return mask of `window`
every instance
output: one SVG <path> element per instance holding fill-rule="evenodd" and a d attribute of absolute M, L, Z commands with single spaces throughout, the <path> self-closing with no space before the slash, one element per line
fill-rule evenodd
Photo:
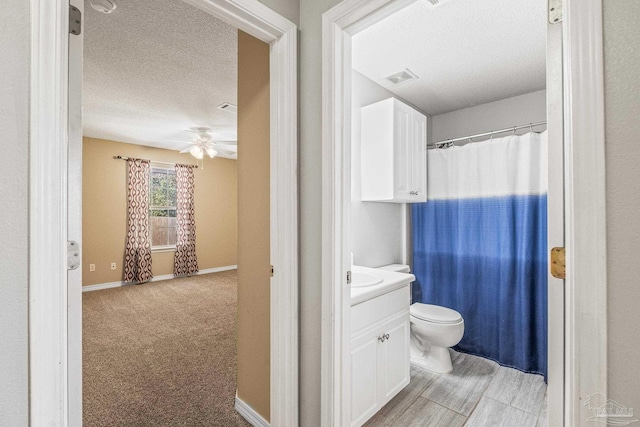
<path fill-rule="evenodd" d="M 174 168 L 159 167 L 152 164 L 150 175 L 150 189 L 149 218 L 151 241 L 152 250 L 167 249 L 174 249 L 176 242 L 176 173 Z"/>

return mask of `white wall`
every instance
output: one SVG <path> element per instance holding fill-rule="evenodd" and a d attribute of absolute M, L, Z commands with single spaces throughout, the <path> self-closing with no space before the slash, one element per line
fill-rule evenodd
<path fill-rule="evenodd" d="M 627 407 L 632 407 L 637 418 L 640 406 L 640 330 L 637 326 L 640 319 L 640 221 L 640 192 L 637 187 L 640 180 L 640 124 L 638 117 L 640 113 L 640 47 L 640 2 L 636 0 L 604 0 L 605 95 L 606 135 L 607 216 L 608 320 L 608 397 Z"/>
<path fill-rule="evenodd" d="M 432 142 L 437 142 L 447 139 L 462 137 L 506 128 L 546 120 L 546 90 L 538 91 L 501 100 L 434 116 L 432 120 Z M 544 130 L 544 127 L 538 127 L 534 130 Z"/>
<path fill-rule="evenodd" d="M 300 302 L 300 427 L 313 427 L 320 426 L 321 385 L 321 316 L 322 294 L 321 270 L 322 254 L 322 127 L 322 33 L 321 26 L 323 13 L 341 1 L 339 0 L 300 0 L 300 66 L 299 75 L 300 127 L 299 154 L 300 186 Z"/>
<path fill-rule="evenodd" d="M 295 24 L 299 26 L 300 16 L 300 2 L 297 0 L 259 0 L 259 1 L 289 20 Z"/>
<path fill-rule="evenodd" d="M 0 158 L 0 197 L 5 211 L 4 220 L 0 222 L 0 234 L 3 242 L 0 247 L 0 426 L 28 426 L 28 178 L 28 114 L 30 31 L 29 21 L 30 3 L 23 0 L 9 0 L 3 4 L 4 12 L 0 14 L 0 77 L 0 132 L 2 143 L 2 154 Z"/>
<path fill-rule="evenodd" d="M 351 176 L 351 249 L 354 254 L 354 264 L 363 266 L 374 267 L 395 263 L 402 263 L 403 241 L 402 237 L 403 217 L 403 205 L 398 203 L 360 202 L 361 186 L 361 143 L 360 132 L 361 128 L 360 107 L 395 96 L 391 92 L 354 70 L 352 74 L 352 105 Z"/>

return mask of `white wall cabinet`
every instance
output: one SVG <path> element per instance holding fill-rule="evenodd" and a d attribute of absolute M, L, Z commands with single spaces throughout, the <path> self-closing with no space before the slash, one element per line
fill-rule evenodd
<path fill-rule="evenodd" d="M 410 382 L 409 329 L 409 312 L 410 294 L 408 285 L 402 288 L 352 307 L 352 328 L 350 359 L 351 373 L 351 395 L 352 427 L 360 427 Z"/>
<path fill-rule="evenodd" d="M 408 105 L 394 98 L 390 98 L 361 108 L 361 201 L 395 202 L 400 203 L 423 202 L 427 201 L 427 120 L 426 116 Z"/>

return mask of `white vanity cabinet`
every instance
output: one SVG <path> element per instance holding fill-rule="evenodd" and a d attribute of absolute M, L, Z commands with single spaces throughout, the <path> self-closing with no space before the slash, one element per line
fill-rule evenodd
<path fill-rule="evenodd" d="M 426 116 L 408 105 L 394 98 L 390 98 L 361 108 L 361 201 L 396 202 L 401 203 L 422 202 L 427 201 L 427 121 Z"/>
<path fill-rule="evenodd" d="M 401 288 L 356 305 L 351 308 L 351 327 L 352 331 L 350 356 L 351 378 L 351 427 L 358 427 L 362 425 L 408 384 L 410 380 L 409 329 L 410 288 L 408 284 Z"/>

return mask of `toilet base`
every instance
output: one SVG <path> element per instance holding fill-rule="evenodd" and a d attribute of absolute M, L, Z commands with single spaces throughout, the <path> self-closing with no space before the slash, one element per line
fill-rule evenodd
<path fill-rule="evenodd" d="M 453 369 L 449 348 L 443 347 L 439 347 L 431 345 L 427 351 L 423 352 L 411 352 L 410 361 L 412 364 L 433 372 L 443 374 L 451 373 Z"/>

